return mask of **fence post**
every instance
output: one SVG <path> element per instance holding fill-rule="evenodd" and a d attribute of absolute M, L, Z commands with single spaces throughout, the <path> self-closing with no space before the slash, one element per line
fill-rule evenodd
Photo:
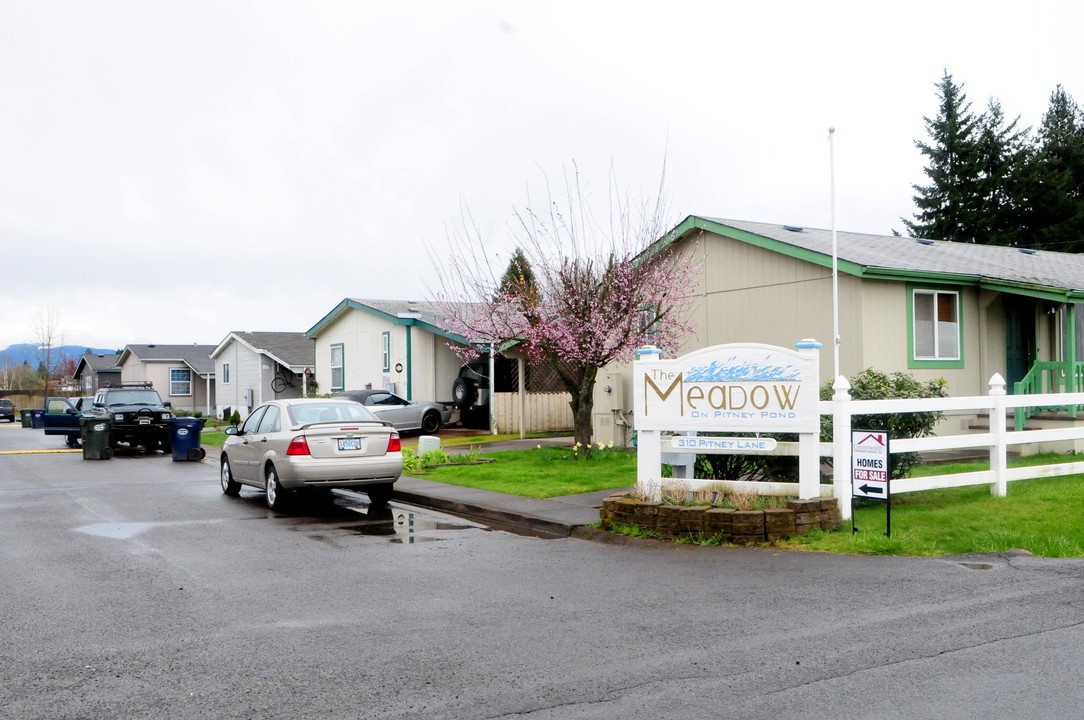
<path fill-rule="evenodd" d="M 1000 374 L 996 373 L 990 378 L 988 394 L 991 400 L 990 419 L 990 430 L 992 438 L 990 449 L 990 467 L 994 477 L 994 481 L 991 485 L 991 494 L 1001 498 L 1007 496 L 1007 482 L 1006 478 L 1007 462 L 1006 424 L 1006 399 L 1005 380 Z"/>
<path fill-rule="evenodd" d="M 637 473 L 636 492 L 642 498 L 655 502 L 660 501 L 662 484 L 661 469 L 662 460 L 661 433 L 657 430 L 637 429 Z M 662 354 L 659 348 L 649 345 L 636 349 L 635 360 L 660 360 Z M 638 376 L 634 365 L 634 378 Z"/>
<path fill-rule="evenodd" d="M 851 399 L 849 392 L 851 386 L 844 376 L 840 375 L 833 384 L 834 393 L 832 398 L 833 436 L 833 493 L 841 513 L 842 519 L 846 520 L 850 518 L 852 509 L 851 496 L 852 491 L 850 477 L 851 455 L 851 411 L 849 403 Z"/>

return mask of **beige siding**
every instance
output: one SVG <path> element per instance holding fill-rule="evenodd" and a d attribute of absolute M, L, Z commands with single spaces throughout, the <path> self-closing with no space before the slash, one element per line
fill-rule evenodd
<path fill-rule="evenodd" d="M 523 416 L 525 432 L 539 432 L 570 431 L 573 426 L 573 417 L 569 403 L 571 396 L 567 393 L 530 393 L 525 395 Z M 520 393 L 494 393 L 495 401 L 494 408 L 497 419 L 497 433 L 518 433 L 520 429 Z"/>
<path fill-rule="evenodd" d="M 444 339 L 416 326 L 410 328 L 412 364 L 407 363 L 407 326 L 395 324 L 379 317 L 349 308 L 315 338 L 316 374 L 321 393 L 332 392 L 330 368 L 330 346 L 342 343 L 344 350 L 344 389 L 349 390 L 388 387 L 406 395 L 410 370 L 410 399 L 443 401 L 451 398 L 451 387 L 462 361 L 448 348 Z M 390 371 L 384 371 L 382 365 L 382 335 L 388 331 L 390 340 Z M 397 363 L 403 366 L 401 373 L 395 370 Z"/>

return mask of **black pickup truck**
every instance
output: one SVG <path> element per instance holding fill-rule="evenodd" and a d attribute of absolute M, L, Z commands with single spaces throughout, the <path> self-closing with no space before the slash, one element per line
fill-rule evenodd
<path fill-rule="evenodd" d="M 96 393 L 92 408 L 85 414 L 89 416 L 107 416 L 111 419 L 110 436 L 110 445 L 115 448 L 118 443 L 125 442 L 132 446 L 141 446 L 149 450 L 159 449 L 167 453 L 171 452 L 171 420 L 173 416 L 170 403 L 164 403 L 150 382 L 142 383 L 122 383 L 105 386 Z"/>

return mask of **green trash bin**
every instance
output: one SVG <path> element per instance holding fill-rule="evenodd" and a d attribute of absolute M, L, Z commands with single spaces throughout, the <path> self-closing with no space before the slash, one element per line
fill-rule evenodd
<path fill-rule="evenodd" d="M 21 427 L 26 428 L 32 428 L 32 410 L 28 409 L 20 409 L 21 423 Z"/>
<path fill-rule="evenodd" d="M 110 418 L 101 416 L 85 416 L 80 418 L 80 430 L 83 448 L 83 460 L 108 460 L 114 456 L 114 451 L 110 443 Z"/>

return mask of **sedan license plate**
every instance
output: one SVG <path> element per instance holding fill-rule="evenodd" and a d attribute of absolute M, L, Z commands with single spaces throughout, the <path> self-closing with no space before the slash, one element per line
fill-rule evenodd
<path fill-rule="evenodd" d="M 359 450 L 361 447 L 361 438 L 342 438 L 338 440 L 338 448 L 340 451 Z"/>

